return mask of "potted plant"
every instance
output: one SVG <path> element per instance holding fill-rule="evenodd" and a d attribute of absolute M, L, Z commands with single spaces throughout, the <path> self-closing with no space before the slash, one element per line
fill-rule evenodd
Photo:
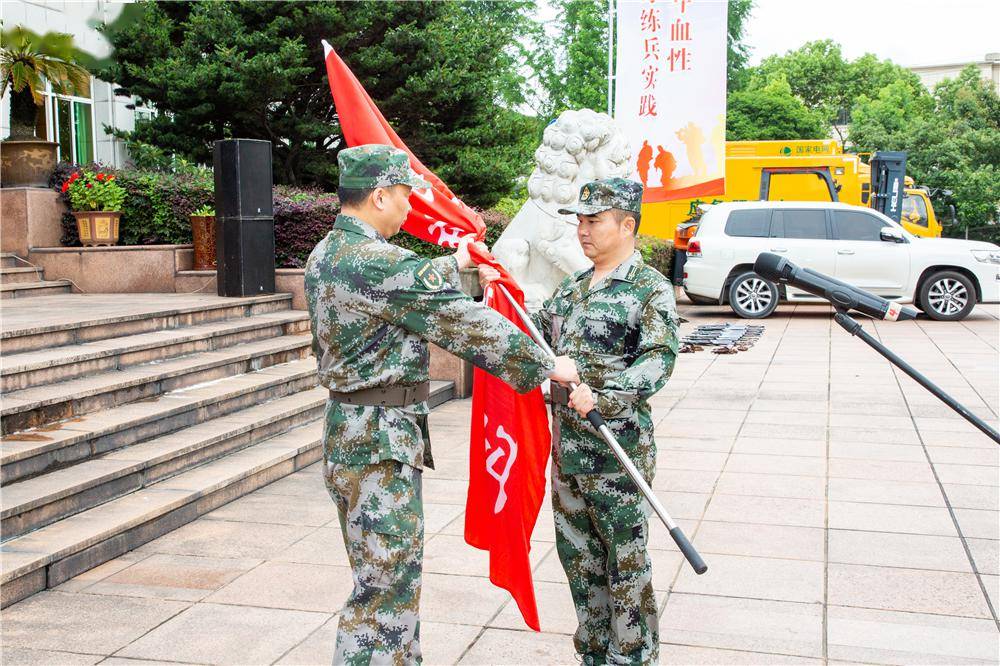
<path fill-rule="evenodd" d="M 215 270 L 217 266 L 215 235 L 215 209 L 211 206 L 205 205 L 195 211 L 190 215 L 194 252 L 193 270 Z"/>
<path fill-rule="evenodd" d="M 39 35 L 21 26 L 0 32 L 0 79 L 0 96 L 10 90 L 10 136 L 0 143 L 0 180 L 3 187 L 47 186 L 49 175 L 55 166 L 58 144 L 36 136 L 36 120 L 44 101 L 43 93 L 46 79 L 51 85 L 53 90 L 60 94 L 89 94 L 90 76 L 87 70 L 74 62 L 85 55 L 73 46 L 73 37 L 67 34 L 49 32 L 44 35 Z"/>
<path fill-rule="evenodd" d="M 127 193 L 115 180 L 115 176 L 109 173 L 89 171 L 85 169 L 73 174 L 62 184 L 62 192 L 69 196 L 71 212 L 76 219 L 80 241 L 84 246 L 113 245 L 118 241 L 121 211 Z"/>

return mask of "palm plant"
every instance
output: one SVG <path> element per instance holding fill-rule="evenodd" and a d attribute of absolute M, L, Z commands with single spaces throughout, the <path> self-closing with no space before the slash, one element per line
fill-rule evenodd
<path fill-rule="evenodd" d="M 63 33 L 50 32 L 40 35 L 22 26 L 16 26 L 0 33 L 0 95 L 11 89 L 10 110 L 11 139 L 35 139 L 35 122 L 38 109 L 43 103 L 44 80 L 48 80 L 56 93 L 70 95 L 82 93 L 89 90 L 89 72 L 75 61 L 86 56 L 73 45 L 73 36 Z"/>

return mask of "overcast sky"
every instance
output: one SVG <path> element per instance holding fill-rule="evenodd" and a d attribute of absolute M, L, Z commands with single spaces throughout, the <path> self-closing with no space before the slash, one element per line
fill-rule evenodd
<path fill-rule="evenodd" d="M 807 41 L 829 38 L 841 43 L 846 58 L 853 59 L 867 52 L 904 66 L 982 61 L 987 52 L 1000 52 L 1000 0 L 757 0 L 745 33 L 748 44 L 752 47 L 751 64 L 757 64 L 764 57 L 798 48 Z"/>

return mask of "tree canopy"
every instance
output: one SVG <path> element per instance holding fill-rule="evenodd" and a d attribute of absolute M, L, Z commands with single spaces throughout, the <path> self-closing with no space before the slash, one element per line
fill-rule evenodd
<path fill-rule="evenodd" d="M 853 108 L 849 136 L 857 151 L 892 150 L 907 150 L 907 171 L 918 183 L 931 187 L 932 197 L 939 214 L 948 203 L 954 203 L 957 209 L 959 228 L 950 232 L 979 227 L 996 219 L 1000 198 L 1000 100 L 991 82 L 983 80 L 976 66 L 970 65 L 955 79 L 947 79 L 936 85 L 933 94 L 905 80 L 897 80 L 882 88 L 876 94 L 860 96 Z"/>
<path fill-rule="evenodd" d="M 192 161 L 209 162 L 213 140 L 230 137 L 260 138 L 272 141 L 276 182 L 331 185 L 336 177 L 336 154 L 343 145 L 326 78 L 321 39 L 327 39 L 347 63 L 408 146 L 471 204 L 490 205 L 509 191 L 514 180 L 529 163 L 535 135 L 533 122 L 508 109 L 524 85 L 514 45 L 522 26 L 531 22 L 529 1 L 384 3 L 375 1 L 306 3 L 217 2 L 202 0 L 195 2 L 145 2 L 142 18 L 109 34 L 116 60 L 99 76 L 117 83 L 123 93 L 155 105 L 160 114 L 136 128 L 131 140 L 152 144 Z"/>

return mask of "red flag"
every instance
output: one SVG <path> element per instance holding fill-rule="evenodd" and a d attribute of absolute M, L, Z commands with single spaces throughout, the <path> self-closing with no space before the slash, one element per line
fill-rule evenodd
<path fill-rule="evenodd" d="M 467 500 L 465 539 L 471 546 L 490 551 L 490 581 L 511 592 L 527 624 L 536 631 L 540 629 L 529 560 L 530 540 L 544 494 L 550 439 L 546 410 L 540 388 L 521 396 L 503 381 L 476 368 L 474 375 L 469 490 Z M 412 167 L 433 185 L 430 190 L 414 190 L 410 198 L 413 209 L 402 228 L 410 234 L 443 246 L 456 247 L 460 238 L 473 233 L 477 240 L 485 238 L 485 225 L 480 216 L 459 200 L 446 185 L 415 157 L 389 125 L 357 79 L 328 43 L 324 42 L 327 69 L 333 97 L 347 145 L 353 146 L 371 143 L 396 146 L 409 154 Z M 487 263 L 501 272 L 501 282 L 523 308 L 523 293 L 509 274 L 490 254 L 469 246 L 475 263 Z M 492 288 L 485 302 L 525 330 L 514 310 L 503 295 Z"/>
<path fill-rule="evenodd" d="M 446 247 L 456 247 L 462 237 L 472 234 L 479 240 L 485 238 L 486 227 L 480 215 L 460 201 L 443 182 L 416 158 L 390 126 L 355 76 L 328 43 L 323 40 L 329 83 L 343 134 L 349 146 L 376 144 L 391 145 L 408 153 L 412 167 L 432 185 L 431 189 L 421 190 L 414 189 L 410 197 L 412 209 L 402 229 L 424 240 Z"/>
<path fill-rule="evenodd" d="M 470 484 L 466 505 L 465 538 L 470 545 L 490 551 L 490 581 L 511 593 L 527 625 L 536 631 L 540 629 L 529 558 L 530 540 L 545 492 L 545 474 L 550 448 L 550 434 L 544 401 L 540 387 L 522 396 L 503 381 L 477 368 L 474 372 L 471 433 Z M 490 287 L 484 301 L 527 332 L 509 301 L 496 287 Z M 523 308 L 523 294 L 506 271 L 495 260 L 487 262 L 503 274 L 500 281 Z"/>

